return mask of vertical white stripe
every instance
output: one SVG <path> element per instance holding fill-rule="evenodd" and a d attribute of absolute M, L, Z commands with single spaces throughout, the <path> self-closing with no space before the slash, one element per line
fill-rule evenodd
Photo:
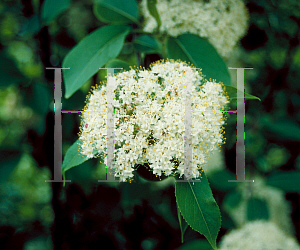
<path fill-rule="evenodd" d="M 113 68 L 108 68 L 107 71 L 107 168 L 113 170 L 109 172 L 115 173 L 114 168 L 114 146 L 115 142 L 114 125 L 114 97 L 115 81 L 115 77 L 113 76 L 114 70 Z"/>
<path fill-rule="evenodd" d="M 192 138 L 191 134 L 192 124 L 191 100 L 192 98 L 191 94 L 192 88 L 192 80 L 191 69 L 187 67 L 184 67 L 185 71 L 185 132 L 184 153 L 184 174 L 187 180 L 189 180 L 193 178 L 192 167 L 192 161 L 193 157 L 192 152 Z"/>

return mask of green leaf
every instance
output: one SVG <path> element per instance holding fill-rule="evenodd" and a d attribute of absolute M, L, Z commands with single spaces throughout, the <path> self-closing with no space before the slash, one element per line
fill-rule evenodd
<path fill-rule="evenodd" d="M 216 242 L 217 236 L 221 226 L 221 216 L 219 208 L 213 196 L 206 177 L 204 173 L 202 175 L 201 182 L 197 182 L 193 183 L 189 182 L 176 182 L 175 189 L 176 201 L 182 215 L 191 228 L 205 236 L 213 248 L 216 249 Z"/>
<path fill-rule="evenodd" d="M 197 36 L 193 34 L 184 34 L 177 37 L 178 38 L 169 37 L 166 44 L 167 48 L 167 55 L 169 59 L 178 59 L 191 63 L 198 68 L 202 68 L 202 72 L 206 77 L 206 79 L 216 79 L 217 82 L 222 82 L 226 85 L 231 85 L 231 80 L 229 72 L 227 67 L 224 61 L 219 55 L 215 49 L 208 41 Z"/>
<path fill-rule="evenodd" d="M 256 220 L 263 220 L 261 219 L 268 220 L 269 218 L 269 213 L 268 208 L 266 204 L 263 200 L 255 198 L 250 198 L 247 205 L 247 218 L 249 221 Z"/>
<path fill-rule="evenodd" d="M 75 182 L 82 185 L 85 189 L 88 185 L 94 185 L 91 183 L 92 175 L 94 173 L 96 163 L 95 162 L 96 159 L 93 158 L 80 164 L 80 167 L 74 168 L 69 169 L 67 172 L 63 172 L 68 180 L 70 180 L 74 183 Z"/>
<path fill-rule="evenodd" d="M 65 83 L 65 98 L 69 98 L 73 94 L 92 76 L 105 64 L 112 59 L 118 56 L 122 48 L 126 36 L 130 30 L 130 26 L 104 26 L 104 27 L 97 29 L 86 37 L 70 51 L 64 59 L 62 64 L 63 68 L 71 68 L 63 71 L 63 75 Z"/>
<path fill-rule="evenodd" d="M 25 29 L 20 35 L 23 36 L 33 36 L 37 34 L 41 28 L 40 19 L 39 21 L 39 16 L 40 15 L 36 14 L 29 18 Z"/>
<path fill-rule="evenodd" d="M 236 226 L 234 222 L 230 216 L 229 216 L 227 212 L 223 210 L 223 212 L 221 209 L 222 219 L 222 227 L 226 229 L 231 229 L 236 228 Z"/>
<path fill-rule="evenodd" d="M 234 190 L 232 191 L 227 193 L 223 201 L 224 206 L 228 207 L 229 208 L 234 208 L 238 206 L 239 205 L 242 198 L 241 193 Z"/>
<path fill-rule="evenodd" d="M 65 10 L 69 8 L 71 0 L 45 0 L 42 6 L 41 11 L 41 17 L 45 24 L 47 25 L 61 13 Z"/>
<path fill-rule="evenodd" d="M 183 245 L 176 249 L 177 250 L 212 250 L 212 248 L 208 241 L 202 239 L 198 239 L 189 242 Z"/>
<path fill-rule="evenodd" d="M 225 85 L 225 87 L 224 85 L 225 91 L 229 97 L 231 103 L 237 102 L 238 96 L 237 98 L 237 93 L 242 94 L 243 96 L 243 92 L 232 86 Z M 257 97 L 246 93 L 245 94 L 244 96 L 245 100 L 249 100 L 256 99 L 260 101 L 261 101 L 260 98 Z"/>
<path fill-rule="evenodd" d="M 116 72 L 122 72 L 124 70 L 130 70 L 130 65 L 126 62 L 122 60 L 116 59 L 114 59 L 110 61 L 106 64 L 106 68 L 123 68 L 121 69 L 116 70 Z"/>
<path fill-rule="evenodd" d="M 228 180 L 236 180 L 236 176 L 228 170 L 224 169 L 225 170 L 216 171 L 211 174 L 209 179 L 212 186 L 213 187 L 219 190 L 223 191 L 227 191 L 232 189 L 236 187 L 238 183 L 234 182 L 228 182 Z"/>
<path fill-rule="evenodd" d="M 138 25 L 138 19 L 139 15 L 138 10 L 138 5 L 136 1 L 134 0 L 97 0 L 94 4 L 93 10 L 96 17 L 101 21 L 106 23 L 115 24 L 124 24 L 137 23 Z"/>
<path fill-rule="evenodd" d="M 157 23 L 157 27 L 158 31 L 161 25 L 161 20 L 159 14 L 157 10 L 156 3 L 157 5 L 157 0 L 147 0 L 147 7 L 149 12 L 155 19 Z"/>
<path fill-rule="evenodd" d="M 158 40 L 153 37 L 146 35 L 140 35 L 142 36 L 138 36 L 135 40 L 134 38 L 133 44 L 135 49 L 140 52 L 149 53 L 151 53 L 149 54 L 157 52 L 160 53 L 162 49 L 162 48 Z"/>
<path fill-rule="evenodd" d="M 24 77 L 16 66 L 15 63 L 2 52 L 0 55 L 0 66 L 1 70 L 0 87 L 6 87 L 12 84 L 18 83 L 23 81 L 27 79 Z"/>
<path fill-rule="evenodd" d="M 275 121 L 271 121 L 273 120 L 266 118 L 268 117 L 264 117 L 260 120 L 263 127 L 263 129 L 268 132 L 269 132 L 272 137 L 278 139 L 276 140 L 282 139 L 285 141 L 289 140 L 290 141 L 300 141 L 300 128 L 298 124 L 294 121 L 289 118 L 283 118 L 279 120 Z"/>
<path fill-rule="evenodd" d="M 125 42 L 123 47 L 120 53 L 120 55 L 128 55 L 133 53 L 134 52 L 133 49 L 133 44 L 130 42 Z"/>
<path fill-rule="evenodd" d="M 53 95 L 45 84 L 34 83 L 27 88 L 29 89 L 26 88 L 24 92 L 25 96 L 25 103 L 33 109 L 37 113 L 42 115 L 46 114 L 49 110 L 49 106 L 51 102 L 53 99 Z"/>
<path fill-rule="evenodd" d="M 188 227 L 188 224 L 187 223 L 182 216 L 178 207 L 178 204 L 177 207 L 177 211 L 179 223 L 181 232 L 181 243 L 185 242 L 184 241 L 184 236 L 185 232 Z"/>
<path fill-rule="evenodd" d="M 65 110 L 83 110 L 84 108 L 86 98 L 86 94 L 81 91 L 78 91 L 74 93 L 69 99 L 65 99 L 64 95 L 62 98 L 62 109 Z M 106 74 L 105 70 L 102 70 L 99 72 L 104 71 Z"/>
<path fill-rule="evenodd" d="M 82 141 L 78 139 L 67 151 L 62 164 L 62 172 L 64 172 L 72 168 L 81 164 L 88 159 L 87 158 L 87 157 L 81 154 L 81 146 Z"/>
<path fill-rule="evenodd" d="M 286 192 L 296 192 L 300 193 L 300 171 L 293 171 L 285 172 L 281 171 L 270 175 L 267 179 L 266 182 L 266 184 L 271 186 L 279 188 Z"/>
<path fill-rule="evenodd" d="M 1 150 L 0 153 L 0 183 L 6 181 L 9 176 L 10 176 L 14 169 L 18 164 L 21 158 L 21 152 L 16 150 Z"/>

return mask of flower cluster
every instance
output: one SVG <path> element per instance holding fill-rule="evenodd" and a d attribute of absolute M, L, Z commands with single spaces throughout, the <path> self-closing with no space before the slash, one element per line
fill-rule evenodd
<path fill-rule="evenodd" d="M 190 99 L 191 103 L 192 119 L 191 133 L 193 152 L 192 163 L 189 169 L 190 176 L 197 179 L 200 175 L 200 166 L 206 162 L 210 152 L 217 148 L 219 144 L 223 143 L 223 131 L 224 117 L 221 111 L 225 106 L 229 102 L 220 83 L 205 80 L 200 72 L 182 62 L 176 61 L 160 61 L 150 66 L 150 70 L 133 69 L 119 73 L 115 76 L 114 106 L 115 154 L 114 164 L 116 177 L 123 181 L 133 177 L 133 173 L 137 164 L 148 164 L 155 174 L 159 176 L 163 173 L 168 176 L 177 173 L 181 175 L 186 174 L 184 164 L 184 139 L 185 131 L 186 75 L 187 71 L 192 83 Z M 94 150 L 105 156 L 105 163 L 107 163 L 107 84 L 104 83 L 101 87 L 94 88 L 90 95 L 82 116 L 81 132 L 79 138 L 82 142 L 82 154 L 89 158 L 95 157 Z"/>
<path fill-rule="evenodd" d="M 177 36 L 184 33 L 188 33 L 195 34 L 203 38 L 207 38 L 211 43 L 223 57 L 228 57 L 231 52 L 238 41 L 244 36 L 248 26 L 248 13 L 242 0 L 230 0 L 226 1 L 220 0 L 212 0 L 208 1 L 202 0 L 157 0 L 157 8 L 161 21 L 160 32 L 176 37 Z M 143 0 L 141 3 L 141 9 L 145 19 L 144 31 L 148 32 L 152 32 L 157 26 L 156 20 L 151 16 L 147 8 L 147 0 Z"/>
<path fill-rule="evenodd" d="M 290 217 L 291 209 L 290 205 L 287 202 L 283 191 L 279 189 L 266 185 L 264 180 L 260 176 L 256 175 L 254 178 L 255 182 L 253 183 L 244 183 L 238 186 L 239 191 L 241 194 L 242 198 L 238 206 L 233 208 L 225 206 L 224 208 L 229 215 L 230 215 L 237 226 L 243 226 L 247 221 L 247 204 L 251 195 L 254 198 L 259 199 L 265 202 L 268 208 L 269 212 L 269 220 L 274 223 L 280 228 L 289 234 L 293 234 L 294 230 L 292 226 L 293 224 Z"/>
<path fill-rule="evenodd" d="M 299 245 L 294 238 L 290 237 L 284 233 L 284 231 L 279 229 L 275 224 L 271 222 L 263 221 L 257 220 L 259 221 L 250 222 L 246 224 L 241 228 L 233 231 L 223 237 L 220 246 L 219 250 L 238 250 L 242 249 L 247 250 L 255 250 L 259 249 L 270 250 L 291 249 L 296 250 L 300 250 L 300 246 Z"/>

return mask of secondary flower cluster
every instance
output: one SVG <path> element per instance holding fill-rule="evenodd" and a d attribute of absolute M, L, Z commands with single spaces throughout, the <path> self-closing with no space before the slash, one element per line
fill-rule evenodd
<path fill-rule="evenodd" d="M 219 250 L 238 250 L 242 249 L 247 250 L 255 250 L 259 249 L 270 250 L 291 249 L 296 250 L 300 250 L 300 246 L 295 239 L 285 234 L 285 232 L 279 228 L 274 223 L 266 221 L 259 221 L 250 222 L 246 224 L 241 228 L 233 231 L 223 237 L 220 246 Z"/>
<path fill-rule="evenodd" d="M 157 0 L 157 8 L 161 21 L 160 32 L 176 37 L 177 36 L 184 33 L 192 33 L 208 39 L 217 50 L 222 57 L 227 57 L 233 49 L 237 42 L 244 36 L 247 29 L 248 13 L 242 0 L 230 0 L 226 1 L 222 0 L 212 0 L 208 1 L 202 0 Z M 142 0 L 141 5 L 142 14 L 144 15 L 145 19 L 144 31 L 148 32 L 152 32 L 157 26 L 156 20 L 151 16 L 147 8 L 147 0 Z"/>
<path fill-rule="evenodd" d="M 241 226 L 247 223 L 247 205 L 250 198 L 258 199 L 266 203 L 269 213 L 269 220 L 274 223 L 280 228 L 289 234 L 293 234 L 294 230 L 292 221 L 291 220 L 291 209 L 290 205 L 285 198 L 285 195 L 283 191 L 277 188 L 266 185 L 264 180 L 261 176 L 257 175 L 253 178 L 256 181 L 253 183 L 243 183 L 237 187 L 241 197 L 239 204 L 235 207 L 231 207 L 227 206 L 224 207 L 225 210 L 233 220 L 237 226 Z"/>
<path fill-rule="evenodd" d="M 222 112 L 218 112 L 229 102 L 220 83 L 205 80 L 200 72 L 182 62 L 166 61 L 160 61 L 150 66 L 150 70 L 133 69 L 119 73 L 115 76 L 114 106 L 115 154 L 115 176 L 124 181 L 132 177 L 136 164 L 148 164 L 155 174 L 159 176 L 163 173 L 169 175 L 177 173 L 181 176 L 185 174 L 184 159 L 185 115 L 186 91 L 186 75 L 188 71 L 192 84 L 191 96 L 192 124 L 191 132 L 193 152 L 192 166 L 188 169 L 194 179 L 200 176 L 199 170 L 201 165 L 205 164 L 210 152 L 223 142 L 223 132 L 224 117 Z M 82 116 L 81 132 L 79 138 L 82 142 L 82 154 L 90 158 L 95 157 L 94 150 L 105 157 L 105 164 L 107 162 L 107 86 L 105 83 L 93 89 L 90 95 Z"/>

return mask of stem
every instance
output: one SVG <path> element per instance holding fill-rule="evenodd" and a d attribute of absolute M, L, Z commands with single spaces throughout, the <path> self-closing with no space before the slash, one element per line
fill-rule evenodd
<path fill-rule="evenodd" d="M 161 39 L 162 43 L 162 54 L 164 59 L 167 59 L 166 43 L 167 39 L 167 35 L 163 36 L 161 36 L 159 40 L 160 41 Z"/>
<path fill-rule="evenodd" d="M 143 31 L 142 29 L 134 29 L 130 31 L 130 33 L 134 33 L 145 34 L 152 36 L 154 35 L 150 32 Z"/>
<path fill-rule="evenodd" d="M 135 51 L 135 49 L 134 49 L 137 60 L 137 67 L 140 68 L 141 64 L 141 56 L 139 52 Z M 133 35 L 133 39 L 136 39 L 137 35 L 135 32 Z"/>
<path fill-rule="evenodd" d="M 141 57 L 139 53 L 140 52 L 135 52 L 137 59 L 137 67 L 140 68 L 141 64 Z"/>

